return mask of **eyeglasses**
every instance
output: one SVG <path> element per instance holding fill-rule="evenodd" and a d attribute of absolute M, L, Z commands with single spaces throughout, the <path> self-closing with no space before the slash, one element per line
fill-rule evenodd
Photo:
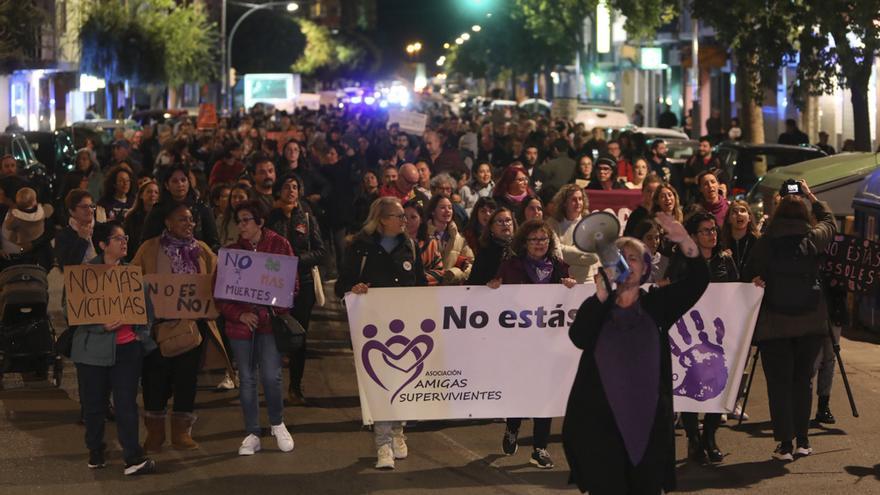
<path fill-rule="evenodd" d="M 77 208 L 87 208 L 93 210 L 93 211 L 96 210 L 97 206 L 98 205 L 93 204 L 81 204 L 77 205 Z"/>
<path fill-rule="evenodd" d="M 697 231 L 698 234 L 703 235 L 709 236 L 718 234 L 718 227 L 715 227 L 711 228 L 701 229 Z"/>
<path fill-rule="evenodd" d="M 402 221 L 406 221 L 407 219 L 406 214 L 388 214 L 390 215 L 385 215 L 386 217 L 391 218 L 395 218 Z"/>
<path fill-rule="evenodd" d="M 129 236 L 127 235 L 119 235 L 115 236 L 112 236 L 107 239 L 109 240 L 113 240 L 121 242 L 128 242 L 129 240 Z"/>
<path fill-rule="evenodd" d="M 527 238 L 527 242 L 534 244 L 540 244 L 549 243 L 549 238 L 547 237 L 544 237 L 540 238 Z"/>
<path fill-rule="evenodd" d="M 517 177 L 515 180 L 515 182 L 523 183 L 527 183 L 529 179 L 526 177 Z"/>
<path fill-rule="evenodd" d="M 513 224 L 513 220 L 508 218 L 506 219 L 497 219 L 493 222 L 498 225 L 511 225 Z"/>
<path fill-rule="evenodd" d="M 255 221 L 254 217 L 243 217 L 245 218 L 240 218 L 235 222 L 238 224 L 245 224 L 251 221 Z"/>

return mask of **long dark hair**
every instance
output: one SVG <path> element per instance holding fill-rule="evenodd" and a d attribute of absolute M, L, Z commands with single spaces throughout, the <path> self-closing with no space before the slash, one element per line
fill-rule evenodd
<path fill-rule="evenodd" d="M 502 213 L 506 212 L 510 214 L 513 222 L 512 226 L 513 228 L 513 233 L 515 234 L 517 230 L 517 220 L 512 211 L 508 208 L 504 206 L 496 208 L 489 218 L 487 226 L 482 232 L 480 236 L 480 246 L 484 248 L 489 246 L 492 241 L 491 227 L 497 216 Z"/>
<path fill-rule="evenodd" d="M 417 238 L 413 240 L 419 242 L 423 242 L 427 240 L 427 227 L 428 221 L 425 208 L 422 201 L 412 199 L 406 202 L 403 206 L 404 210 L 410 208 L 416 211 L 420 218 L 420 225 L 416 234 Z"/>
<path fill-rule="evenodd" d="M 479 223 L 478 213 L 481 208 L 488 207 L 495 211 L 498 207 L 496 201 L 490 197 L 480 197 L 474 205 L 467 223 L 464 228 L 465 232 L 471 231 L 478 237 L 482 232 L 482 227 Z"/>

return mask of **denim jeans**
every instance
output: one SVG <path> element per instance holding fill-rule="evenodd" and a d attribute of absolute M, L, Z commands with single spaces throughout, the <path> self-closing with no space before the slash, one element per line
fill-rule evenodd
<path fill-rule="evenodd" d="M 259 436 L 261 432 L 259 420 L 259 402 L 257 382 L 258 369 L 265 396 L 270 424 L 274 426 L 283 423 L 283 405 L 282 392 L 283 388 L 282 371 L 282 358 L 276 347 L 274 334 L 256 334 L 253 341 L 231 339 L 230 343 L 238 365 L 240 385 L 240 400 L 245 423 L 246 432 Z"/>
<path fill-rule="evenodd" d="M 81 387 L 80 392 L 86 429 L 85 436 L 86 445 L 89 450 L 103 450 L 105 446 L 103 441 L 108 402 L 107 398 L 111 391 L 115 407 L 115 417 L 118 439 L 123 449 L 123 457 L 128 464 L 142 457 L 143 453 L 138 441 L 138 432 L 139 422 L 137 398 L 143 355 L 143 346 L 138 340 L 127 344 L 116 346 L 116 362 L 112 367 L 96 366 L 78 363 L 76 367 Z"/>

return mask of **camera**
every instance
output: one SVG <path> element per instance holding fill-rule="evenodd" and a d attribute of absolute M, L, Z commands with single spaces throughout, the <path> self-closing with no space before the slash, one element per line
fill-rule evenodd
<path fill-rule="evenodd" d="M 783 183 L 779 192 L 780 196 L 795 195 L 803 195 L 803 191 L 802 189 L 801 182 L 794 179 L 786 179 Z"/>

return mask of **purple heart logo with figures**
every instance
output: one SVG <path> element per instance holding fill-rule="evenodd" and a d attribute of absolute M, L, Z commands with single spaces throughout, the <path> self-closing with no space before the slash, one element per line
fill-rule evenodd
<path fill-rule="evenodd" d="M 674 338 L 670 338 L 671 352 L 678 362 L 678 366 L 672 366 L 682 369 L 682 374 L 673 374 L 674 394 L 702 402 L 715 398 L 722 393 L 726 386 L 729 372 L 726 364 L 725 353 L 722 345 L 725 334 L 725 324 L 721 318 L 715 318 L 713 324 L 715 331 L 712 337 L 706 330 L 700 311 L 694 310 L 688 314 L 693 323 L 693 331 L 682 317 L 676 323 L 677 334 L 684 345 L 680 347 Z"/>
<path fill-rule="evenodd" d="M 436 321 L 429 319 L 423 320 L 420 325 L 421 333 L 411 339 L 404 335 L 405 325 L 402 320 L 396 319 L 389 323 L 388 328 L 392 335 L 383 341 L 376 326 L 371 324 L 365 326 L 362 331 L 367 340 L 361 350 L 361 361 L 368 376 L 384 390 L 392 392 L 391 403 L 403 389 L 419 377 L 424 369 L 424 362 L 433 349 L 434 343 L 429 334 L 436 329 Z"/>

